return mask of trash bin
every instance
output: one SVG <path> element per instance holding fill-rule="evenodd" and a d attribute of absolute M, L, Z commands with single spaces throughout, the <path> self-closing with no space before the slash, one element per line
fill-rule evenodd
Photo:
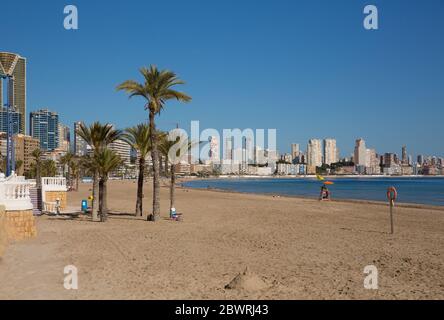
<path fill-rule="evenodd" d="M 88 208 L 88 201 L 86 200 L 82 200 L 81 205 L 81 209 L 86 215 Z"/>

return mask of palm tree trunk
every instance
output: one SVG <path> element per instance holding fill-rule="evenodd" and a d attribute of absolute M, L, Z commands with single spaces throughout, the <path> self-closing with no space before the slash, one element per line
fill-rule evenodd
<path fill-rule="evenodd" d="M 98 222 L 96 221 L 100 221 L 98 216 L 99 202 L 99 187 L 98 174 L 96 171 L 93 176 L 93 186 L 92 195 L 93 199 L 92 206 L 92 220 Z"/>
<path fill-rule="evenodd" d="M 169 159 L 168 154 L 165 158 L 165 174 L 167 177 L 168 173 Z"/>
<path fill-rule="evenodd" d="M 160 174 L 164 174 L 164 173 L 166 169 L 165 170 L 163 164 L 162 160 L 162 156 L 160 154 L 159 157 L 159 170 Z"/>
<path fill-rule="evenodd" d="M 155 124 L 155 114 L 153 110 L 150 110 L 149 116 L 150 136 L 151 143 L 152 147 L 151 156 L 152 154 L 153 170 L 153 205 L 152 220 L 155 221 L 159 219 L 160 215 L 160 186 L 159 165 L 159 161 L 158 146 L 156 129 Z"/>
<path fill-rule="evenodd" d="M 108 217 L 107 198 L 107 177 L 104 177 L 100 179 L 99 186 L 99 193 L 100 219 L 102 222 L 106 222 Z"/>
<path fill-rule="evenodd" d="M 138 182 L 137 191 L 136 212 L 136 216 L 140 216 L 140 218 L 143 214 L 143 191 L 144 177 L 145 165 L 145 161 L 144 157 L 141 156 L 139 162 L 139 171 Z"/>
<path fill-rule="evenodd" d="M 171 173 L 171 177 L 170 192 L 170 213 L 172 208 L 175 208 L 175 186 L 176 182 L 175 169 L 174 164 L 171 164 L 171 170 L 170 168 Z"/>

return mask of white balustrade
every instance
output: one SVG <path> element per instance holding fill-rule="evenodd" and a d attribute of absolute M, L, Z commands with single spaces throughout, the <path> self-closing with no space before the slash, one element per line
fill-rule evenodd
<path fill-rule="evenodd" d="M 23 177 L 17 176 L 13 173 L 12 175 L 7 178 L 5 178 L 3 174 L 0 174 L 0 204 L 4 204 L 7 211 L 14 211 L 29 210 L 33 208 L 30 197 L 30 191 L 29 191 L 31 184 Z"/>
<path fill-rule="evenodd" d="M 67 191 L 66 178 L 62 177 L 43 177 L 41 178 L 42 186 L 42 201 L 45 202 L 46 200 L 46 192 L 49 191 L 62 191 L 66 192 Z"/>

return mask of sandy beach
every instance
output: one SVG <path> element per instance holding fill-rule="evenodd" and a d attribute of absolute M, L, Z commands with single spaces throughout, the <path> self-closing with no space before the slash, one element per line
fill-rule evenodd
<path fill-rule="evenodd" d="M 112 215 L 107 223 L 93 223 L 86 215 L 77 218 L 41 216 L 37 218 L 38 236 L 34 239 L 10 244 L 0 262 L 0 299 L 444 299 L 444 210 L 403 207 L 395 208 L 395 235 L 390 234 L 388 209 L 386 205 L 349 202 L 320 202 L 316 200 L 177 188 L 177 208 L 184 216 L 184 222 L 168 221 L 168 187 L 161 190 L 163 219 L 155 224 L 134 217 L 136 185 L 133 181 L 109 181 L 109 202 Z M 233 278 L 248 267 L 256 282 L 247 288 L 229 289 L 225 287 Z M 79 274 L 79 290 L 66 290 L 63 285 L 65 265 L 77 266 Z M 379 290 L 364 289 L 364 268 L 367 264 L 377 266 L 379 274 Z M 79 192 L 69 192 L 68 199 L 70 206 L 80 207 L 81 199 L 87 198 L 91 185 L 81 184 Z M 145 187 L 144 212 L 150 211 L 151 199 L 151 186 L 148 182 Z"/>

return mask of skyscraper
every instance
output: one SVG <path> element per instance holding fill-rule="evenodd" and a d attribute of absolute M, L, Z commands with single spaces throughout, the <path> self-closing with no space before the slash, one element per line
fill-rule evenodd
<path fill-rule="evenodd" d="M 61 123 L 59 123 L 59 148 L 62 150 L 67 152 L 70 151 L 70 128 L 67 126 Z"/>
<path fill-rule="evenodd" d="M 358 139 L 356 141 L 354 152 L 354 162 L 356 166 L 365 166 L 367 161 L 366 160 L 367 150 L 365 142 L 362 138 Z"/>
<path fill-rule="evenodd" d="M 47 109 L 42 109 L 30 113 L 30 128 L 29 126 L 30 136 L 31 136 L 40 140 L 40 147 L 42 150 L 49 151 L 53 150 L 59 147 L 59 121 L 58 114 Z"/>
<path fill-rule="evenodd" d="M 324 151 L 323 155 L 324 161 L 322 162 L 330 166 L 330 164 L 338 162 L 338 151 L 335 139 L 326 138 L 328 139 L 324 139 Z"/>
<path fill-rule="evenodd" d="M 292 144 L 291 145 L 291 152 L 292 160 L 297 159 L 295 158 L 299 157 L 300 153 L 300 148 L 299 144 L 294 143 Z"/>
<path fill-rule="evenodd" d="M 409 164 L 408 163 L 408 160 L 406 147 L 405 144 L 402 148 L 402 154 L 401 163 L 405 165 Z"/>
<path fill-rule="evenodd" d="M 73 149 L 73 153 L 77 156 L 83 156 L 87 154 L 87 144 L 83 138 L 78 134 L 78 131 L 82 122 L 75 122 L 74 125 L 74 136 Z"/>
<path fill-rule="evenodd" d="M 20 120 L 19 127 L 20 128 L 19 133 L 25 134 L 26 122 L 26 58 L 21 57 L 17 54 L 5 52 L 0 52 L 0 73 L 12 77 L 11 86 L 12 84 L 11 90 L 9 93 L 9 103 L 14 107 L 16 112 L 18 112 Z M 6 102 L 1 81 L 0 84 L 0 106 L 3 107 Z"/>
<path fill-rule="evenodd" d="M 15 111 L 11 113 L 12 119 L 13 127 L 12 131 L 14 135 L 20 133 L 21 127 L 21 118 L 22 120 L 21 114 L 17 111 Z M 4 107 L 0 107 L 0 132 L 2 132 L 6 133 L 7 131 L 8 125 L 7 108 Z"/>
<path fill-rule="evenodd" d="M 322 166 L 322 151 L 321 140 L 317 139 L 310 139 L 308 143 L 307 150 L 307 162 L 308 166 L 318 167 Z"/>

